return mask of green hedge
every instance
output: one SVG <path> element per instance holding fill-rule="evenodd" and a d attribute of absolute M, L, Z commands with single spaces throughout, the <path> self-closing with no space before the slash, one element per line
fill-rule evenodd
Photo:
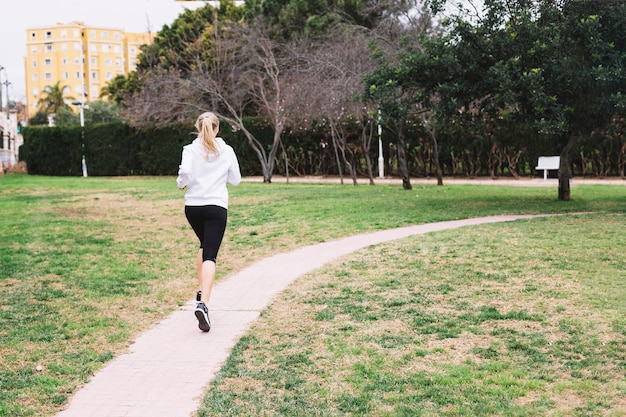
<path fill-rule="evenodd" d="M 84 141 L 81 128 L 73 126 L 55 127 L 37 126 L 23 128 L 24 145 L 20 149 L 20 160 L 25 160 L 30 174 L 61 176 L 82 176 L 81 158 L 84 150 L 89 176 L 160 175 L 176 175 L 180 161 L 183 146 L 190 143 L 197 135 L 192 121 L 160 125 L 132 126 L 122 123 L 93 124 L 84 127 Z M 233 131 L 230 125 L 223 123 L 219 134 L 236 150 L 243 175 L 261 175 L 260 163 L 256 154 L 249 146 L 247 140 L 241 131 Z M 257 137 L 269 149 L 273 135 L 272 130 L 259 119 L 250 118 L 246 123 L 254 130 Z"/>
<path fill-rule="evenodd" d="M 132 126 L 121 123 L 94 124 L 84 127 L 84 141 L 79 127 L 28 127 L 23 130 L 24 144 L 20 149 L 20 159 L 26 161 L 29 173 L 43 175 L 82 176 L 81 159 L 84 149 L 89 175 L 95 176 L 154 175 L 176 175 L 180 161 L 182 148 L 197 136 L 192 122 L 162 125 Z M 441 166 L 445 176 L 504 176 L 533 175 L 538 155 L 556 155 L 560 152 L 529 132 L 518 132 L 515 126 L 503 126 L 490 137 L 486 137 L 480 130 L 462 129 L 452 125 L 438 133 Z M 323 125 L 310 130 L 289 128 L 283 133 L 283 145 L 278 152 L 274 174 L 285 174 L 285 153 L 289 162 L 289 175 L 337 175 L 339 171 L 331 138 Z M 572 168 L 574 175 L 599 176 L 624 175 L 626 144 L 621 136 L 608 132 L 582 141 L 572 154 Z M 435 176 L 431 142 L 419 125 L 412 125 L 406 132 L 406 150 L 408 167 L 411 177 Z M 223 122 L 219 133 L 236 151 L 243 176 L 257 176 L 262 174 L 258 156 L 250 147 L 244 134 Z M 364 150 L 359 135 L 355 130 L 348 138 L 348 155 L 359 176 L 367 176 Z M 383 130 L 385 174 L 398 177 L 397 150 L 393 131 Z M 245 123 L 268 153 L 273 139 L 273 128 L 259 118 L 248 118 Z M 374 171 L 377 172 L 378 142 L 375 136 L 368 151 Z M 502 146 L 498 139 L 505 137 L 507 146 Z M 343 173 L 347 176 L 347 169 L 342 166 Z"/>

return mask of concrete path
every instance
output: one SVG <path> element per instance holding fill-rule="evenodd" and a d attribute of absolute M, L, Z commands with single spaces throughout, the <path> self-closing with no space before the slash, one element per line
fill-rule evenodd
<path fill-rule="evenodd" d="M 489 177 L 466 178 L 462 177 L 443 177 L 443 185 L 493 185 L 508 186 L 535 187 L 550 187 L 558 189 L 558 179 L 554 178 L 549 178 L 545 180 L 541 177 L 522 177 L 518 179 L 510 177 L 501 177 L 493 179 Z M 301 176 L 303 177 L 294 176 L 287 178 L 280 175 L 272 175 L 272 183 L 286 183 L 341 184 L 341 178 L 334 176 Z M 617 185 L 626 186 L 626 180 L 619 177 L 595 178 L 573 177 L 570 182 L 571 188 L 580 185 Z M 437 179 L 433 177 L 422 178 L 410 178 L 411 185 L 437 185 Z M 383 178 L 374 178 L 375 184 L 385 184 L 402 185 L 402 181 L 400 178 L 388 177 Z M 262 182 L 264 178 L 255 176 L 242 177 L 242 181 L 247 182 Z M 369 184 L 369 179 L 361 177 L 357 179 L 357 184 L 361 185 L 365 185 Z M 348 176 L 344 176 L 343 181 L 344 185 L 352 185 L 352 179 Z"/>
<path fill-rule="evenodd" d="M 335 259 L 365 247 L 414 235 L 467 226 L 537 217 L 529 215 L 511 215 L 479 218 L 419 225 L 369 233 L 314 245 L 267 258 L 232 276 L 217 283 L 213 290 L 209 307 L 213 327 L 208 334 L 199 331 L 193 311 L 196 303 L 192 300 L 151 329 L 140 335 L 129 351 L 110 362 L 93 377 L 91 381 L 74 395 L 67 409 L 57 414 L 57 417 L 190 417 L 199 407 L 207 386 L 214 378 L 235 345 L 274 297 L 300 276 L 314 270 Z"/>

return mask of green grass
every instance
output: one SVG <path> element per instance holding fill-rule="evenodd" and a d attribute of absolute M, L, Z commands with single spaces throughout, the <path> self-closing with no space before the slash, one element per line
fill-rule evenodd
<path fill-rule="evenodd" d="M 199 413 L 200 417 L 252 415 L 314 416 L 526 416 L 549 415 L 586 416 L 625 415 L 626 405 L 623 400 L 626 387 L 626 262 L 622 252 L 626 242 L 624 213 L 543 218 L 504 224 L 492 224 L 417 236 L 359 251 L 296 281 L 241 341 L 209 390 Z"/>
<path fill-rule="evenodd" d="M 470 415 L 481 412 L 508 415 L 554 408 L 560 399 L 590 391 L 574 411 L 566 409 L 561 415 L 611 412 L 619 395 L 624 396 L 624 261 L 617 249 L 622 248 L 626 187 L 574 186 L 570 203 L 556 200 L 556 189 L 539 187 L 417 186 L 409 192 L 398 186 L 374 186 L 244 183 L 232 189 L 229 223 L 219 260 L 218 279 L 243 268 L 268 255 L 327 240 L 369 231 L 420 223 L 507 213 L 566 213 L 596 211 L 602 214 L 541 219 L 439 233 L 386 245 L 350 257 L 301 281 L 313 286 L 307 298 L 292 289 L 279 301 L 293 310 L 303 309 L 288 326 L 281 321 L 268 335 L 277 306 L 267 310 L 255 331 L 241 340 L 201 413 L 217 416 L 220 404 L 236 415 Z M 63 178 L 11 175 L 0 179 L 0 416 L 44 416 L 54 414 L 101 365 L 121 352 L 135 336 L 193 296 L 195 239 L 182 214 L 183 199 L 172 178 Z M 489 341 L 472 346 L 460 364 L 446 359 L 451 346 L 443 342 L 463 340 L 467 334 Z M 513 283 L 518 292 L 510 296 L 516 305 L 490 305 Z M 279 391 L 268 407 L 257 397 L 263 385 Z M 391 321 L 401 327 L 391 332 L 375 326 Z M 432 368 L 411 372 L 418 360 L 427 362 Z M 322 340 L 326 353 L 307 347 Z M 479 376 L 480 390 L 465 381 Z M 485 329 L 491 322 L 517 324 Z M 555 369 L 572 377 L 555 378 Z M 230 387 L 233 372 L 239 391 Z M 555 379 L 548 384 L 534 373 Z M 268 360 L 277 366 L 265 369 Z"/>

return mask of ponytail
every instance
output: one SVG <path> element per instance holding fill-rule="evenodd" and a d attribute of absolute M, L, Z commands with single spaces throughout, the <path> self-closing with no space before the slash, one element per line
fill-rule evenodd
<path fill-rule="evenodd" d="M 219 119 L 213 112 L 205 112 L 199 116 L 195 124 L 195 126 L 198 131 L 198 137 L 202 140 L 203 146 L 207 154 L 207 156 L 211 154 L 218 155 L 219 153 L 218 147 L 215 139 L 219 130 Z"/>

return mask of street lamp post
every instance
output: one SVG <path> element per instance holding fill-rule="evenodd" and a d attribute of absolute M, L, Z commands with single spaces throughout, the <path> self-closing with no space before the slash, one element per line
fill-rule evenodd
<path fill-rule="evenodd" d="M 79 107 L 80 120 L 81 132 L 81 141 L 82 159 L 81 163 L 82 167 L 82 171 L 83 177 L 88 177 L 87 166 L 86 164 L 85 153 L 84 126 L 84 110 L 85 106 L 83 102 L 77 100 L 71 103 Z"/>
<path fill-rule="evenodd" d="M 3 106 L 2 105 L 3 101 L 2 100 L 1 88 L 0 90 L 0 111 L 1 111 Z M 1 83 L 1 70 L 2 72 L 5 68 L 4 67 L 0 65 L 0 85 Z"/>
<path fill-rule="evenodd" d="M 9 87 L 10 83 L 7 77 L 5 77 L 5 81 L 3 83 L 6 88 L 6 129 L 5 127 L 6 133 L 6 149 L 10 150 L 12 149 L 11 145 L 10 124 L 11 126 L 10 117 L 10 110 Z M 12 161 L 9 161 L 9 165 L 13 163 Z M 4 149 L 4 144 L 3 147 Z"/>
<path fill-rule="evenodd" d="M 0 65 L 0 113 L 2 110 L 3 105 L 1 83 L 2 85 L 1 76 L 1 72 L 6 68 Z M 0 139 L 0 149 L 4 148 L 4 134 L 5 130 L 8 135 L 8 117 L 7 120 L 6 124 L 3 129 L 3 134 L 1 138 Z M 8 104 L 7 105 L 7 113 L 8 111 Z M 8 103 L 8 98 L 7 97 L 7 101 Z"/>
<path fill-rule="evenodd" d="M 379 109 L 378 114 L 378 127 L 379 149 L 379 155 L 378 160 L 379 174 L 379 178 L 384 178 L 384 159 L 383 152 L 382 135 L 381 114 Z"/>

